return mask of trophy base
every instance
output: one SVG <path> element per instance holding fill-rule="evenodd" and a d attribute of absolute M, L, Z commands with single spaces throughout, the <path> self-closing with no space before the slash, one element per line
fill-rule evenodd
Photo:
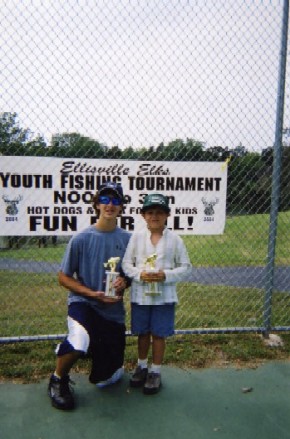
<path fill-rule="evenodd" d="M 119 298 L 120 297 L 115 294 L 105 294 L 105 297 L 118 300 Z"/>
<path fill-rule="evenodd" d="M 149 296 L 154 297 L 162 295 L 160 294 L 162 293 L 156 292 L 157 293 L 152 292 L 154 293 L 150 292 L 145 292 L 144 294 L 145 296 Z"/>
<path fill-rule="evenodd" d="M 158 284 L 157 282 L 153 282 L 151 283 L 147 283 L 145 287 L 144 295 L 150 297 L 156 297 L 161 295 L 161 292 L 159 291 Z M 149 269 L 147 268 L 146 267 L 146 272 L 153 273 L 158 273 L 159 271 L 159 269 L 150 267 Z"/>
<path fill-rule="evenodd" d="M 161 294 L 161 292 L 159 290 L 157 281 L 146 286 L 144 293 L 145 296 L 149 296 L 153 297 L 160 296 Z M 157 271 L 156 269 L 155 271 Z"/>

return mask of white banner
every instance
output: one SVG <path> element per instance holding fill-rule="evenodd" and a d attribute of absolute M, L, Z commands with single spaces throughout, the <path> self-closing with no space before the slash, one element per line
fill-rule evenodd
<path fill-rule="evenodd" d="M 109 180 L 121 183 L 127 200 L 122 217 L 118 219 L 119 225 L 125 229 L 131 231 L 143 228 L 145 223 L 140 213 L 145 194 L 157 192 L 168 196 L 171 212 L 167 225 L 179 234 L 194 234 L 203 235 L 220 234 L 224 232 L 226 213 L 227 163 L 215 162 L 158 162 L 94 159 L 35 157 L 7 157 L 0 157 L 0 236 L 48 235 L 71 235 L 96 222 L 95 212 L 92 207 L 92 198 L 100 185 Z"/>

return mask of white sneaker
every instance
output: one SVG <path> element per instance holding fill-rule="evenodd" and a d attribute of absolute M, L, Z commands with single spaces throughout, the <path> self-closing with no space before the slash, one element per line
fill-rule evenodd
<path fill-rule="evenodd" d="M 102 381 L 99 382 L 95 385 L 99 388 L 103 388 L 110 385 L 114 384 L 120 380 L 123 377 L 124 373 L 124 367 L 122 367 L 118 369 L 114 373 L 109 379 Z"/>

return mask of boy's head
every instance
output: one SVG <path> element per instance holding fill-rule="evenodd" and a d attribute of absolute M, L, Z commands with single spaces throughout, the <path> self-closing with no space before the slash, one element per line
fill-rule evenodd
<path fill-rule="evenodd" d="M 111 201 L 113 205 L 118 206 L 122 206 L 124 202 L 123 188 L 122 188 L 121 184 L 109 181 L 100 186 L 98 191 L 96 194 L 93 198 L 93 206 L 96 212 L 98 212 L 98 205 L 101 204 L 109 204 Z"/>
<path fill-rule="evenodd" d="M 169 214 L 170 213 L 169 202 L 167 197 L 162 194 L 156 193 L 154 194 L 150 194 L 146 195 L 141 211 L 142 214 L 146 212 L 148 210 L 154 208 L 158 208 L 163 210 L 167 213 Z"/>
<path fill-rule="evenodd" d="M 120 183 L 111 182 L 109 181 L 100 186 L 98 191 L 98 195 L 100 196 L 110 194 L 115 196 L 120 199 L 123 204 L 124 199 L 123 190 L 123 189 Z"/>

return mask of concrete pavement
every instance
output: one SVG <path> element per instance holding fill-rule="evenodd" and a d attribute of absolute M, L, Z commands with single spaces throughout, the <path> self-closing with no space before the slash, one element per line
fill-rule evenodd
<path fill-rule="evenodd" d="M 194 439 L 290 439 L 290 362 L 271 362 L 254 369 L 236 369 L 232 368 L 218 369 L 184 370 L 163 366 L 163 389 L 158 395 L 144 396 L 139 389 L 131 389 L 128 385 L 128 373 L 120 383 L 108 388 L 100 390 L 88 382 L 87 376 L 75 375 L 71 378 L 76 382 L 75 391 L 77 407 L 73 412 L 62 412 L 52 407 L 46 393 L 47 380 L 34 384 L 22 384 L 4 383 L 0 384 L 0 411 L 1 439 L 57 439 L 97 439 L 146 439 L 150 438 L 179 439 L 189 438 Z"/>

